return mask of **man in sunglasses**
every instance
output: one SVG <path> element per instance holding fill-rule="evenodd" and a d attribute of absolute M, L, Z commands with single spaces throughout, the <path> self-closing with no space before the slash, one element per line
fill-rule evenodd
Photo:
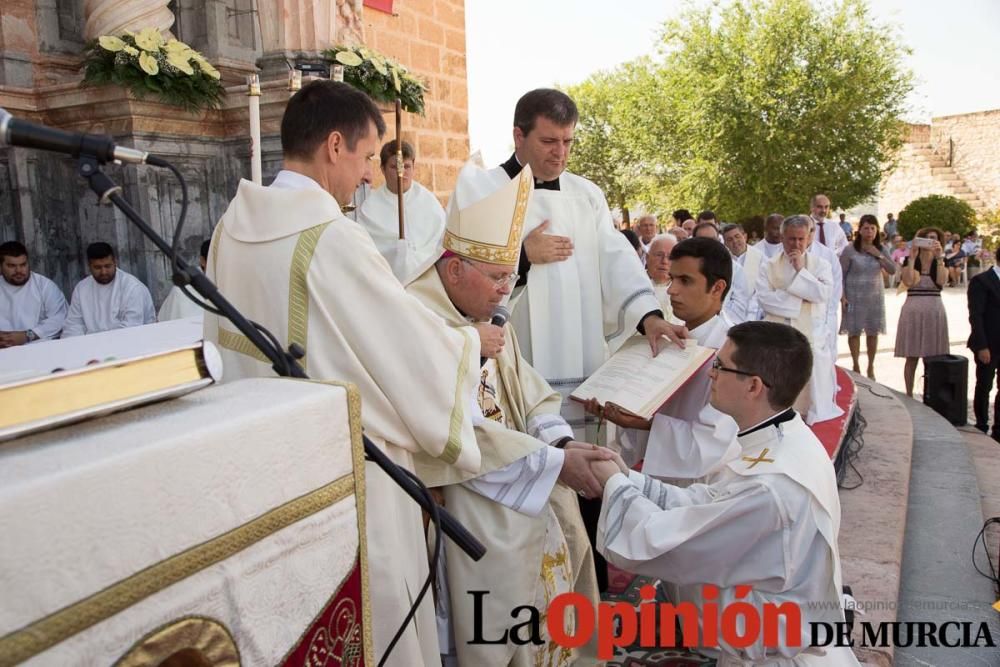
<path fill-rule="evenodd" d="M 449 210 L 443 250 L 436 262 L 408 286 L 408 291 L 452 327 L 478 326 L 484 354 L 476 400 L 484 419 L 476 420 L 475 432 L 482 456 L 482 467 L 471 475 L 427 456 L 416 455 L 416 472 L 429 487 L 438 487 L 450 512 L 488 547 L 484 559 L 473 563 L 449 540 L 444 543 L 444 588 L 438 591 L 438 613 L 444 662 L 465 665 L 533 664 L 549 651 L 561 651 L 543 629 L 542 645 L 472 642 L 475 637 L 504 637 L 519 621 L 509 612 L 526 604 L 544 610 L 556 595 L 570 591 L 585 595 L 595 606 L 599 602 L 593 557 L 576 496 L 597 497 L 602 493 L 589 463 L 612 458 L 610 450 L 573 440 L 573 429 L 560 414 L 561 397 L 521 356 L 512 327 L 489 324 L 498 306 L 509 296 L 514 285 L 525 212 L 532 187 L 530 166 L 519 177 L 499 185 L 488 173 L 471 162 L 462 169 Z M 479 599 L 468 591 L 489 591 Z"/>
<path fill-rule="evenodd" d="M 739 451 L 703 483 L 680 488 L 628 469 L 621 460 L 592 464 L 604 488 L 604 503 L 598 527 L 598 547 L 610 562 L 628 571 L 661 579 L 672 603 L 690 602 L 701 609 L 709 600 L 717 611 L 699 613 L 695 619 L 727 617 L 726 607 L 736 601 L 753 605 L 760 619 L 766 619 L 765 605 L 796 604 L 801 617 L 800 636 L 789 636 L 791 623 L 781 625 L 775 642 L 763 630 L 750 646 L 738 647 L 726 643 L 727 628 L 718 628 L 718 646 L 702 651 L 718 654 L 719 665 L 823 665 L 850 666 L 859 664 L 849 647 L 810 648 L 810 624 L 843 622 L 841 574 L 837 537 L 841 517 L 834 468 L 822 445 L 791 406 L 811 376 L 812 352 L 808 338 L 787 324 L 754 321 L 732 326 L 711 372 L 711 405 L 737 422 Z M 718 590 L 706 599 L 706 585 Z M 700 626 L 697 637 L 706 637 Z"/>

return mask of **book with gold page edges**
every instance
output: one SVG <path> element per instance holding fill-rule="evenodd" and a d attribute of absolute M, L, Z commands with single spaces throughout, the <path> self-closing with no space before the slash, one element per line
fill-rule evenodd
<path fill-rule="evenodd" d="M 0 384 L 0 442 L 50 428 L 185 394 L 218 382 L 222 377 L 222 362 L 218 351 L 212 343 L 201 342 L 171 350 L 120 360 L 114 360 L 81 368 Z"/>

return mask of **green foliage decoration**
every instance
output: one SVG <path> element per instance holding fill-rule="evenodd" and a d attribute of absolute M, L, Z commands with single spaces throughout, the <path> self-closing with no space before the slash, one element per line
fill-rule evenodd
<path fill-rule="evenodd" d="M 936 227 L 948 232 L 957 233 L 963 237 L 975 227 L 976 214 L 973 208 L 966 202 L 954 197 L 942 195 L 930 195 L 910 201 L 898 214 L 898 233 L 908 240 L 913 238 L 917 231 L 925 227 Z"/>
<path fill-rule="evenodd" d="M 344 82 L 361 90 L 377 102 L 391 103 L 400 98 L 403 111 L 424 115 L 424 93 L 427 89 L 426 85 L 408 71 L 406 67 L 364 46 L 336 46 L 323 52 L 323 56 L 333 63 L 344 65 Z"/>
<path fill-rule="evenodd" d="M 137 33 L 127 32 L 121 36 L 102 36 L 87 45 L 83 65 L 85 69 L 83 84 L 87 86 L 116 85 L 127 89 L 141 99 L 151 95 L 166 104 L 180 107 L 190 112 L 219 107 L 226 93 L 220 82 L 221 75 L 200 53 L 176 39 L 165 40 L 156 28 L 146 28 Z"/>

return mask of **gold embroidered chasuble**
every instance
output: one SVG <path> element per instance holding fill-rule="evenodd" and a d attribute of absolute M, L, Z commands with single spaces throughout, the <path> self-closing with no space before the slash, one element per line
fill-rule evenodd
<path fill-rule="evenodd" d="M 533 518 L 483 496 L 460 483 L 500 468 L 549 445 L 527 434 L 529 420 L 539 415 L 558 414 L 562 399 L 522 357 L 512 327 L 506 326 L 507 343 L 496 360 L 495 387 L 481 386 L 483 412 L 501 413 L 505 424 L 487 417 L 475 426 L 483 463 L 476 475 L 441 466 L 426 456 L 416 455 L 416 471 L 427 485 L 444 487 L 447 508 L 489 547 L 487 556 L 475 564 L 449 542 L 445 542 L 450 608 L 459 665 L 564 665 L 579 657 L 550 642 L 532 651 L 511 644 L 503 645 L 468 646 L 466 642 L 472 637 L 473 601 L 467 590 L 490 590 L 490 595 L 483 600 L 485 637 L 497 637 L 514 624 L 509 612 L 518 605 L 532 604 L 542 611 L 554 596 L 569 589 L 586 596 L 596 604 L 599 598 L 592 554 L 575 493 L 560 482 L 553 487 L 546 509 Z M 451 326 L 466 326 L 469 320 L 453 306 L 433 265 L 406 288 Z M 503 574 L 503 586 L 497 585 L 499 573 Z M 574 664 L 588 664 L 585 658 Z"/>

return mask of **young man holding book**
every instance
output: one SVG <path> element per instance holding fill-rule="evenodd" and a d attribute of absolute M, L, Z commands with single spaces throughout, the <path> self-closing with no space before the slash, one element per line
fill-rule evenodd
<path fill-rule="evenodd" d="M 618 435 L 623 458 L 631 465 L 644 459 L 643 470 L 652 476 L 688 480 L 700 478 L 718 466 L 727 453 L 735 449 L 736 424 L 709 405 L 710 369 L 706 366 L 697 371 L 649 420 L 627 412 L 612 402 L 600 407 L 593 400 L 587 404 L 587 410 L 629 430 Z M 714 349 L 721 348 L 731 324 L 722 309 L 732 276 L 732 259 L 727 249 L 715 239 L 691 238 L 680 242 L 672 249 L 669 293 L 674 316 L 683 322 L 698 345 Z"/>
<path fill-rule="evenodd" d="M 775 642 L 762 631 L 751 645 L 737 648 L 718 636 L 718 665 L 823 665 L 850 666 L 859 664 L 849 647 L 810 648 L 811 623 L 843 623 L 841 572 L 837 539 L 841 519 L 834 468 L 823 447 L 791 406 L 811 376 L 812 355 L 808 339 L 790 326 L 771 322 L 747 322 L 731 328 L 712 368 L 711 405 L 737 422 L 739 451 L 703 483 L 679 488 L 626 468 L 622 461 L 592 464 L 604 487 L 604 502 L 599 524 L 598 547 L 609 561 L 628 571 L 661 579 L 673 604 L 689 602 L 702 609 L 710 601 L 720 613 L 735 601 L 755 607 L 759 618 L 765 618 L 765 605 L 797 604 L 801 618 L 799 637 L 788 637 L 792 624 L 782 624 Z M 706 586 L 715 587 L 717 595 L 706 598 Z M 697 619 L 709 617 L 707 608 Z"/>

